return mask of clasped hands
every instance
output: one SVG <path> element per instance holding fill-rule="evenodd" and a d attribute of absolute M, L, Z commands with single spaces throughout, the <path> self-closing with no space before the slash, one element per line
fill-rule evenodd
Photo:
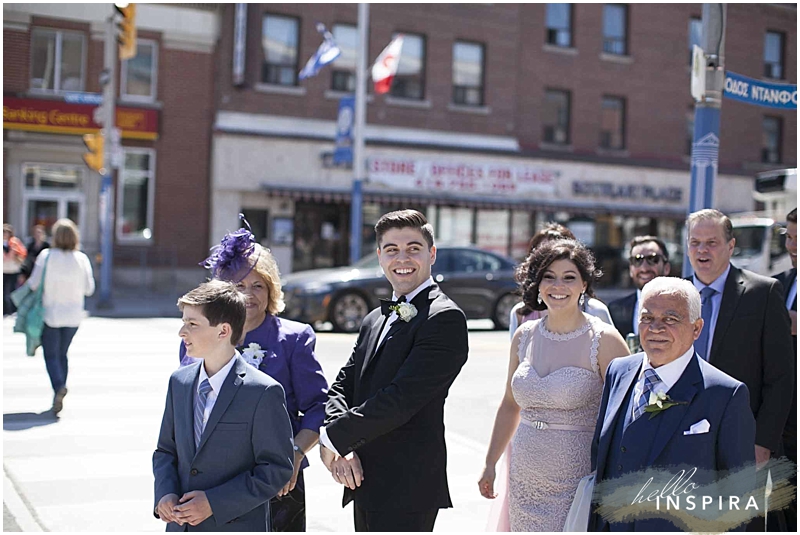
<path fill-rule="evenodd" d="M 353 452 L 344 457 L 342 457 L 320 444 L 320 453 L 322 461 L 331 473 L 333 478 L 336 482 L 344 485 L 353 490 L 360 486 L 364 478 L 362 468 L 359 457 Z"/>
<path fill-rule="evenodd" d="M 186 493 L 179 499 L 177 495 L 173 493 L 163 496 L 159 502 L 156 511 L 159 517 L 165 522 L 173 522 L 181 526 L 187 523 L 192 526 L 196 526 L 214 514 L 204 491 L 192 491 Z"/>

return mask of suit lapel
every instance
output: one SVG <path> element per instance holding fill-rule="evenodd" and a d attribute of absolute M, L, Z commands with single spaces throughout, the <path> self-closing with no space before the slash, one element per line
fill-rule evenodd
<path fill-rule="evenodd" d="M 629 405 L 626 402 L 629 393 L 637 377 L 642 364 L 643 355 L 639 354 L 642 358 L 632 360 L 627 370 L 621 373 L 615 383 L 611 388 L 611 393 L 603 420 L 598 447 L 597 460 L 596 464 L 598 472 L 597 476 L 598 480 L 602 479 L 608 450 L 613 439 L 615 425 L 624 425 L 625 414 L 620 412 Z M 623 419 L 617 423 L 618 418 Z"/>
<path fill-rule="evenodd" d="M 380 333 L 384 325 L 385 321 L 387 321 L 387 317 L 381 314 L 382 315 L 378 315 L 371 328 L 368 340 L 366 351 L 359 378 L 364 374 L 367 368 L 374 357 L 376 352 L 376 346 L 380 336 Z"/>
<path fill-rule="evenodd" d="M 695 353 L 681 376 L 675 384 L 668 392 L 669 397 L 675 401 L 681 401 L 686 403 L 673 406 L 656 415 L 654 419 L 659 419 L 658 426 L 647 463 L 650 466 L 662 451 L 671 438 L 676 434 L 676 430 L 689 409 L 690 404 L 698 389 L 695 384 L 702 382 L 702 375 L 698 361 L 699 356 Z M 644 416 L 649 418 L 649 415 Z"/>
<path fill-rule="evenodd" d="M 215 427 L 235 396 L 239 386 L 243 383 L 247 364 L 237 353 L 234 357 L 235 361 L 233 367 L 224 381 L 205 428 L 202 435 L 197 449 L 198 453 L 202 448 Z"/>
<path fill-rule="evenodd" d="M 192 365 L 196 368 L 186 376 L 180 396 L 180 402 L 183 406 L 178 413 L 182 412 L 184 414 L 183 421 L 188 423 L 186 432 L 179 434 L 179 439 L 186 442 L 184 446 L 189 451 L 195 452 L 194 433 L 194 395 L 197 389 L 200 368 L 203 364 L 203 360 Z"/>
<path fill-rule="evenodd" d="M 714 362 L 726 332 L 735 315 L 739 300 L 746 288 L 745 283 L 740 270 L 731 266 L 724 288 L 720 308 L 715 327 L 713 339 L 709 356 L 709 363 Z"/>
<path fill-rule="evenodd" d="M 378 322 L 377 335 L 375 325 L 371 334 L 368 349 L 372 348 L 376 349 L 368 352 L 362 368 L 362 376 L 391 338 L 408 329 L 411 325 L 416 323 L 427 317 L 429 309 L 429 303 L 435 299 L 440 293 L 437 285 L 433 284 L 419 292 L 410 302 L 417 308 L 417 315 L 407 322 L 398 317 L 392 324 L 377 349 L 375 345 L 378 341 L 383 321 Z M 372 338 L 375 334 L 374 342 Z"/>

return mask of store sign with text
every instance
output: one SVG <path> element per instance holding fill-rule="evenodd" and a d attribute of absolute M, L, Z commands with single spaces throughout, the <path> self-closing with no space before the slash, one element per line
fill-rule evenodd
<path fill-rule="evenodd" d="M 637 184 L 614 183 L 610 181 L 604 182 L 574 181 L 572 185 L 572 194 L 576 197 L 612 200 L 647 201 L 662 203 L 679 204 L 683 202 L 684 193 L 682 188 L 673 186 L 656 186 Z"/>
<path fill-rule="evenodd" d="M 101 128 L 94 120 L 93 114 L 97 106 L 92 104 L 72 103 L 58 100 L 6 97 L 3 101 L 3 129 L 53 133 L 74 134 L 78 135 L 97 132 Z M 118 106 L 116 110 L 116 126 L 122 130 L 122 138 L 154 140 L 158 138 L 158 110 Z"/>
<path fill-rule="evenodd" d="M 368 164 L 368 175 L 371 183 L 384 185 L 394 189 L 433 192 L 438 191 L 461 194 L 512 196 L 531 194 L 544 195 L 555 195 L 559 171 L 550 168 L 502 163 L 479 163 L 380 157 L 370 158 Z"/>

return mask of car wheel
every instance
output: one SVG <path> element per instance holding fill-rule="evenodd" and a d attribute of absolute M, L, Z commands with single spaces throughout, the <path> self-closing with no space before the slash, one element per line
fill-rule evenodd
<path fill-rule="evenodd" d="M 513 307 L 520 301 L 520 297 L 513 293 L 507 293 L 500 297 L 497 302 L 494 309 L 492 320 L 497 330 L 508 330 L 510 322 L 510 314 Z"/>
<path fill-rule="evenodd" d="M 336 298 L 331 306 L 329 318 L 335 331 L 340 332 L 353 333 L 358 332 L 363 319 L 370 311 L 369 306 L 366 300 L 361 294 L 354 292 L 349 292 L 340 295 Z"/>

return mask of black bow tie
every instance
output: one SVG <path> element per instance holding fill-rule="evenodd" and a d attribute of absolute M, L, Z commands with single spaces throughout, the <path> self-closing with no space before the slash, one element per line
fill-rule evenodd
<path fill-rule="evenodd" d="M 393 307 L 401 303 L 406 303 L 406 296 L 400 296 L 397 301 L 388 300 L 380 299 L 381 305 L 381 311 L 384 316 L 389 316 L 393 311 L 391 307 Z"/>

